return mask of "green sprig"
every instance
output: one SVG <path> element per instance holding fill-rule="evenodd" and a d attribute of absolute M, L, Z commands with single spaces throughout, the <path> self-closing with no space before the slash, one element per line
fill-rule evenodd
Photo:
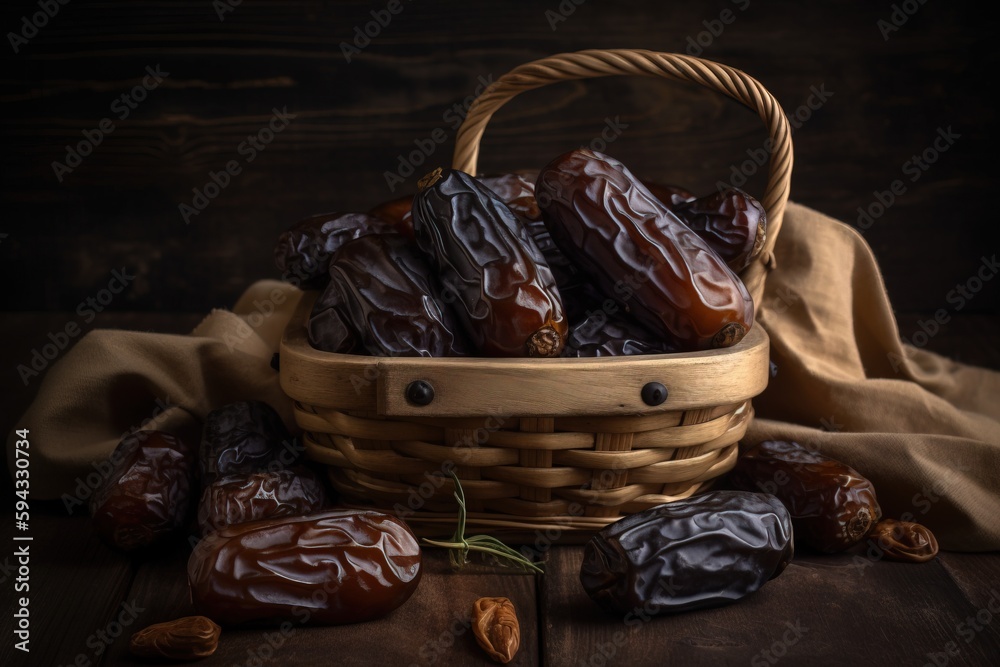
<path fill-rule="evenodd" d="M 462 568 L 468 561 L 468 555 L 470 551 L 477 551 L 495 557 L 500 565 L 508 565 L 508 561 L 514 565 L 539 574 L 543 573 L 542 568 L 522 554 L 511 548 L 492 536 L 478 535 L 466 538 L 465 534 L 467 511 L 464 491 L 458 478 L 454 471 L 449 471 L 455 485 L 455 497 L 459 507 L 457 527 L 450 542 L 425 539 L 421 540 L 424 544 L 450 549 L 449 559 L 456 568 Z"/>

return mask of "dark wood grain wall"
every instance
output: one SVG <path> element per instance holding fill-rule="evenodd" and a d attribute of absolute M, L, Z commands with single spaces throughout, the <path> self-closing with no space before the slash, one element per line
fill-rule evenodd
<path fill-rule="evenodd" d="M 197 312 L 229 304 L 252 279 L 277 276 L 269 255 L 277 232 L 307 213 L 362 209 L 410 189 L 427 168 L 448 163 L 463 107 L 481 86 L 519 63 L 556 52 L 600 47 L 631 47 L 694 53 L 741 68 L 757 77 L 776 95 L 796 123 L 793 199 L 856 225 L 860 209 L 870 213 L 866 234 L 886 272 L 887 287 L 898 311 L 924 313 L 948 306 L 945 295 L 1000 249 L 995 214 L 996 116 L 988 91 L 997 77 L 996 22 L 970 1 L 818 2 L 723 0 L 690 2 L 573 0 L 534 2 L 425 2 L 414 0 L 356 2 L 209 0 L 111 2 L 20 0 L 3 4 L 4 50 L 0 264 L 4 310 L 71 311 L 109 285 L 115 270 L 136 276 L 104 307 L 114 310 Z M 521 96 L 489 125 L 481 165 L 486 170 L 539 167 L 555 154 L 599 136 L 609 123 L 619 128 L 607 150 L 644 176 L 707 190 L 762 146 L 766 135 L 755 116 L 711 92 L 647 79 L 618 78 L 563 84 Z M 966 312 L 998 313 L 999 278 L 967 301 Z M 926 171 L 911 162 L 950 132 L 947 150 L 926 153 Z M 399 159 L 416 151 L 426 159 L 410 173 Z M 759 173 L 746 186 L 759 194 L 762 181 Z"/>

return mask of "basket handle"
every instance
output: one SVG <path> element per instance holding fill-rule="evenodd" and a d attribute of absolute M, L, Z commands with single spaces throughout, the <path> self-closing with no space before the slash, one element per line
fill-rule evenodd
<path fill-rule="evenodd" d="M 757 260 L 740 273 L 756 303 L 760 303 L 766 270 L 774 267 L 773 252 L 788 198 L 793 160 L 790 125 L 777 100 L 755 79 L 735 68 L 691 56 L 634 49 L 599 49 L 560 54 L 523 64 L 500 77 L 475 100 L 457 134 L 453 167 L 467 173 L 476 174 L 480 142 L 487 124 L 495 112 L 520 92 L 562 81 L 618 75 L 649 76 L 696 83 L 724 94 L 757 112 L 767 127 L 771 143 L 768 181 L 762 203 L 767 214 L 768 229 L 765 244 Z"/>

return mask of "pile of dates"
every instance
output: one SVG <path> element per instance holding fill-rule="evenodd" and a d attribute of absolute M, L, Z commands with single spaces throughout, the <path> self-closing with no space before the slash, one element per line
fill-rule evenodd
<path fill-rule="evenodd" d="M 853 468 L 794 442 L 765 441 L 745 451 L 728 478 L 735 490 L 717 491 L 661 505 L 622 519 L 604 528 L 587 543 L 580 574 L 581 583 L 589 596 L 609 613 L 654 615 L 729 604 L 754 592 L 785 569 L 793 556 L 795 542 L 822 554 L 842 552 L 865 543 L 864 555 L 855 555 L 864 567 L 881 558 L 906 562 L 927 562 L 939 551 L 936 539 L 927 528 L 914 522 L 883 519 L 872 483 Z"/>
<path fill-rule="evenodd" d="M 199 616 L 145 629 L 134 641 L 136 654 L 164 657 L 209 655 L 218 639 L 218 626 L 285 622 L 335 624 L 364 621 L 384 616 L 405 602 L 415 590 L 421 575 L 421 548 L 408 526 L 396 517 L 378 511 L 332 508 L 324 480 L 299 460 L 301 451 L 273 407 L 258 401 L 240 401 L 210 412 L 205 419 L 200 447 L 195 448 L 174 435 L 159 431 L 141 431 L 126 435 L 110 458 L 109 473 L 93 496 L 90 508 L 97 534 L 110 545 L 124 551 L 142 553 L 188 536 L 193 549 L 187 567 L 192 602 Z"/>
<path fill-rule="evenodd" d="M 275 249 L 276 267 L 303 287 L 321 290 L 307 324 L 310 345 L 322 351 L 386 356 L 588 357 L 662 353 L 723 348 L 739 343 L 754 323 L 754 302 L 737 274 L 755 258 L 765 242 L 765 213 L 759 202 L 738 189 L 725 189 L 700 198 L 681 188 L 640 182 L 621 162 L 595 151 L 582 149 L 563 154 L 537 172 L 475 177 L 457 170 L 437 169 L 420 180 L 418 193 L 380 204 L 367 213 L 335 213 L 309 217 L 281 234 Z"/>

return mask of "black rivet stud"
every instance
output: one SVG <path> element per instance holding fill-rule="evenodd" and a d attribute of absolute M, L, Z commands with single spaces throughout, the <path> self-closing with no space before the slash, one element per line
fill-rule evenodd
<path fill-rule="evenodd" d="M 649 406 L 656 406 L 662 404 L 666 399 L 668 395 L 668 390 L 662 383 L 656 382 L 648 382 L 643 387 L 641 391 L 642 400 Z"/>
<path fill-rule="evenodd" d="M 405 392 L 406 398 L 410 403 L 419 406 L 425 406 L 430 404 L 434 398 L 434 389 L 428 382 L 421 380 L 417 380 L 408 384 Z"/>

